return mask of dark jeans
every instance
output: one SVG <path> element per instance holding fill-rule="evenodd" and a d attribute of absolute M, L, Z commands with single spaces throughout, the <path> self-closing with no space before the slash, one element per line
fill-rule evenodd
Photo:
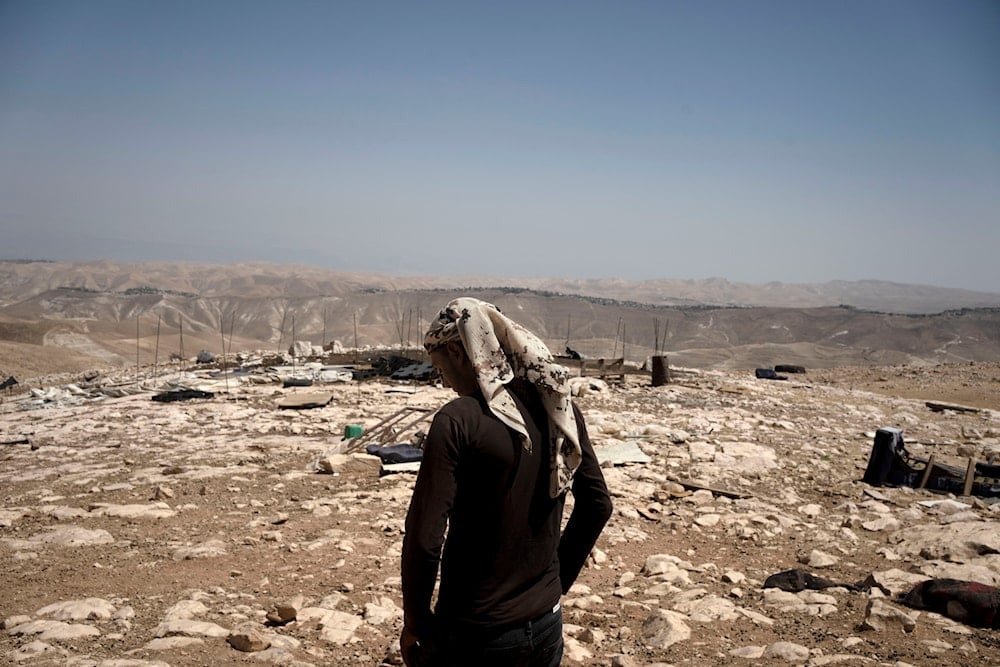
<path fill-rule="evenodd" d="M 495 632 L 485 633 L 456 628 L 441 628 L 434 640 L 427 647 L 420 664 L 429 667 L 521 667 L 558 667 L 563 653 L 562 620 L 561 607 L 522 625 Z"/>

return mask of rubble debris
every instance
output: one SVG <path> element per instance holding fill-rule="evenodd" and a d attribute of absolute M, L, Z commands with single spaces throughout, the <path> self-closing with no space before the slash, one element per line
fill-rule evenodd
<path fill-rule="evenodd" d="M 288 354 L 298 358 L 309 357 L 320 357 L 324 355 L 324 350 L 322 346 L 313 345 L 310 341 L 295 341 L 288 349 Z"/>
<path fill-rule="evenodd" d="M 435 414 L 436 410 L 411 406 L 406 406 L 383 419 L 364 434 L 350 440 L 344 450 L 348 453 L 352 453 L 373 442 L 383 442 L 387 440 L 399 440 L 399 435 L 414 429 L 420 424 L 428 420 Z"/>
<path fill-rule="evenodd" d="M 633 442 L 619 442 L 617 443 L 594 447 L 594 451 L 599 463 L 604 467 L 631 463 L 644 464 L 648 463 L 653 459 L 642 451 L 637 443 Z"/>
<path fill-rule="evenodd" d="M 278 399 L 277 403 L 277 407 L 281 409 L 312 409 L 326 406 L 333 399 L 333 394 L 329 392 L 314 392 L 312 393 L 295 393 Z"/>
<path fill-rule="evenodd" d="M 1000 497 L 1000 466 L 978 462 L 970 458 L 964 468 L 938 462 L 933 454 L 928 459 L 911 455 L 906 449 L 901 429 L 894 427 L 882 427 L 877 430 L 862 481 L 873 486 L 905 486 L 936 491 L 984 497 Z"/>
<path fill-rule="evenodd" d="M 200 350 L 196 358 L 196 362 L 199 364 L 208 364 L 216 362 L 216 355 L 208 350 Z"/>
<path fill-rule="evenodd" d="M 357 369 L 353 371 L 353 379 L 357 380 L 370 379 L 374 377 L 387 377 L 400 380 L 429 380 L 435 373 L 433 366 L 430 362 L 414 360 L 407 357 L 393 355 L 389 357 L 381 357 L 373 363 L 371 369 Z"/>
<path fill-rule="evenodd" d="M 405 366 L 392 373 L 389 378 L 396 380 L 428 380 L 437 372 L 431 362 L 417 362 Z"/>
<path fill-rule="evenodd" d="M 381 598 L 399 599 L 398 553 L 418 463 L 388 464 L 364 452 L 328 456 L 321 476 L 309 465 L 327 451 L 340 451 L 405 405 L 432 410 L 453 397 L 450 389 L 419 386 L 414 395 L 385 394 L 394 382 L 327 386 L 334 397 L 325 409 L 290 414 L 274 408 L 276 399 L 300 390 L 281 390 L 282 373 L 258 364 L 262 387 L 245 382 L 237 400 L 221 401 L 223 388 L 203 369 L 122 400 L 88 400 L 85 407 L 28 414 L 11 405 L 0 417 L 0 441 L 24 436 L 43 446 L 34 453 L 25 444 L 0 448 L 0 545 L 5 575 L 0 584 L 10 600 L 0 621 L 0 664 L 73 663 L 166 667 L 166 663 L 376 664 L 390 653 L 398 658 L 398 613 Z M 956 615 L 919 611 L 899 600 L 923 580 L 948 578 L 1000 587 L 1000 502 L 859 484 L 878 424 L 905 425 L 906 447 L 916 455 L 956 464 L 1000 454 L 1000 427 L 991 414 L 933 413 L 923 401 L 818 385 L 806 393 L 793 382 L 762 384 L 745 370 L 735 373 L 709 371 L 657 390 L 634 376 L 619 390 L 589 393 L 579 400 L 595 449 L 634 441 L 653 461 L 603 469 L 617 509 L 564 603 L 566 663 L 635 667 L 665 660 L 675 664 L 813 665 L 1000 664 L 996 630 L 962 624 Z M 77 591 L 104 591 L 116 610 L 111 619 L 61 620 L 35 610 L 71 601 Z M 832 583 L 854 581 L 871 573 L 868 592 L 828 588 L 794 592 L 761 587 L 767 576 L 796 567 Z M 407 410 L 371 443 L 415 443 L 428 423 L 408 428 L 407 420 L 424 416 Z M 215 401 L 151 405 L 154 392 L 187 387 L 216 392 Z M 272 645 L 261 652 L 241 654 L 226 641 L 250 621 Z M 46 626 L 52 634 L 9 634 L 11 628 L 40 621 L 90 625 L 101 632 L 94 637 L 65 626 Z M 45 526 L 68 524 L 110 532 L 50 534 Z M 817 569 L 819 549 L 841 559 L 833 569 Z M 98 381 L 138 386 L 124 371 Z M 703 486 L 749 494 L 732 500 Z M 690 479 L 693 493 L 667 477 Z M 214 573 L 195 582 L 186 570 Z M 72 604 L 74 615 L 91 614 L 83 605 Z M 974 382 L 971 371 L 962 366 L 962 382 Z M 97 388 L 79 385 L 96 399 Z"/>

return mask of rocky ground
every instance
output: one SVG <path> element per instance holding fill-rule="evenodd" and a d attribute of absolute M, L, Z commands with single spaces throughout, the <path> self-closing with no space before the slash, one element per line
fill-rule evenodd
<path fill-rule="evenodd" d="M 578 398 L 602 457 L 616 509 L 575 589 L 564 599 L 568 665 L 1000 665 L 1000 635 L 892 601 L 919 580 L 943 576 L 1000 585 L 1000 504 L 903 488 L 872 488 L 860 482 L 878 426 L 901 426 L 911 452 L 959 464 L 966 458 L 1000 456 L 999 365 L 962 365 L 926 368 L 843 369 L 792 376 L 787 382 L 755 380 L 750 373 L 682 372 L 671 385 L 652 389 L 647 378 L 631 377 L 626 385 L 586 391 Z M 414 479 L 412 472 L 381 475 L 377 458 L 337 454 L 346 425 L 373 426 L 405 407 L 434 409 L 452 396 L 445 388 L 374 381 L 282 390 L 281 385 L 187 378 L 185 382 L 220 392 L 210 399 L 155 403 L 149 391 L 94 400 L 92 392 L 71 390 L 6 401 L 0 409 L 0 664 L 40 665 L 398 664 L 397 638 L 401 626 L 399 566 L 403 521 Z M 762 586 L 768 576 L 795 567 L 846 585 L 872 577 L 879 585 L 864 591 L 845 586 L 792 593 Z M 326 407 L 294 411 L 277 407 L 283 397 L 319 390 L 333 394 Z M 977 404 L 979 412 L 930 411 L 925 399 Z"/>

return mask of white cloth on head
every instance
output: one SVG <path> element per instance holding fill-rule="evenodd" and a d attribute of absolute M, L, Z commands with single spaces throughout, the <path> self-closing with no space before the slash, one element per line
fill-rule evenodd
<path fill-rule="evenodd" d="M 578 431 L 572 405 L 567 370 L 554 362 L 551 352 L 537 336 L 501 313 L 496 306 L 478 299 L 464 297 L 452 301 L 442 310 L 425 335 L 424 344 L 429 351 L 449 342 L 460 340 L 475 370 L 480 389 L 490 409 L 502 422 L 522 435 L 525 449 L 532 450 L 523 418 L 507 387 L 513 378 L 521 378 L 535 386 L 549 419 L 550 459 L 551 474 L 549 489 L 551 497 L 558 497 L 570 487 L 572 476 L 582 460 Z"/>

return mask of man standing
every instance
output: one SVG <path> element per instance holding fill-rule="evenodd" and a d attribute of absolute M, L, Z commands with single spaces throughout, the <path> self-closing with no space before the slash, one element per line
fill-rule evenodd
<path fill-rule="evenodd" d="M 424 344 L 446 384 L 460 395 L 436 414 L 424 443 L 424 453 L 407 516 L 402 556 L 404 627 L 399 644 L 407 666 L 448 665 L 556 667 L 563 651 L 560 597 L 571 587 L 612 511 L 611 500 L 579 410 L 571 403 L 566 369 L 556 364 L 542 341 L 489 304 L 469 297 L 451 301 L 426 333 Z M 565 494 L 571 488 L 575 504 L 564 531 L 560 534 Z M 431 600 L 440 563 L 441 578 L 436 607 L 432 613 Z"/>

